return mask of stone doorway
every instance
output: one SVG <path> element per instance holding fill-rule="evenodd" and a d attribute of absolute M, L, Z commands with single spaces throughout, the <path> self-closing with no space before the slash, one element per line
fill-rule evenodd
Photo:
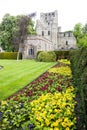
<path fill-rule="evenodd" d="M 31 45 L 28 49 L 28 53 L 29 59 L 35 59 L 36 57 L 36 46 Z"/>

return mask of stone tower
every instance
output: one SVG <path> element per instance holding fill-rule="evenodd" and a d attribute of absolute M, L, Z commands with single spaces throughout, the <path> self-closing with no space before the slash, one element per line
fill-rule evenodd
<path fill-rule="evenodd" d="M 45 13 L 41 13 L 40 16 L 40 20 L 37 20 L 36 25 L 36 29 L 37 35 L 43 36 L 45 38 L 51 41 L 52 41 L 54 48 L 54 50 L 56 50 L 58 46 L 57 44 L 58 44 L 57 38 L 58 28 L 58 13 L 56 9 L 54 12 Z"/>

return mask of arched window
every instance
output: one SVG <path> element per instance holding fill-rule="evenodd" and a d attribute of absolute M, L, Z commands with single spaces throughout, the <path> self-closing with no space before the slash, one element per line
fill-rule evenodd
<path fill-rule="evenodd" d="M 42 36 L 44 36 L 44 31 L 42 31 Z"/>
<path fill-rule="evenodd" d="M 48 35 L 50 35 L 50 31 L 48 31 Z"/>
<path fill-rule="evenodd" d="M 30 48 L 29 51 L 29 55 L 34 55 L 34 48 Z"/>
<path fill-rule="evenodd" d="M 68 41 L 66 41 L 66 45 L 68 45 Z"/>

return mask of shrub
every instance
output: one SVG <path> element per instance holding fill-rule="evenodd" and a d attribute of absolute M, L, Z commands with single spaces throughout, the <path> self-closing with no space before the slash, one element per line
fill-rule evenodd
<path fill-rule="evenodd" d="M 74 83 L 73 81 L 75 87 L 77 88 L 77 96 L 76 100 L 78 101 L 78 104 L 76 112 L 78 115 L 79 120 L 77 119 L 78 121 L 82 122 L 78 125 L 80 127 L 77 129 L 81 129 L 86 130 L 87 128 L 87 122 L 86 124 L 87 118 L 87 109 L 86 111 L 87 107 L 87 48 L 82 48 L 76 51 L 71 52 L 70 56 L 71 54 L 70 62 L 71 60 L 71 67 L 73 79 Z"/>
<path fill-rule="evenodd" d="M 68 51 L 64 51 L 60 50 L 61 51 L 54 51 L 56 55 L 56 60 L 61 59 L 69 59 L 69 49 Z"/>
<path fill-rule="evenodd" d="M 38 61 L 47 62 L 52 62 L 56 61 L 56 55 L 53 51 L 51 52 L 40 52 L 38 55 L 38 59 L 37 57 Z"/>
<path fill-rule="evenodd" d="M 17 59 L 17 56 L 18 52 L 1 52 L 0 55 L 0 59 Z M 22 59 L 22 53 L 19 53 L 19 59 Z"/>

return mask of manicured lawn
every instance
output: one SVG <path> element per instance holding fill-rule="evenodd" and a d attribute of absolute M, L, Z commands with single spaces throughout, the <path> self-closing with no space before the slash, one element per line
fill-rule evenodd
<path fill-rule="evenodd" d="M 40 75 L 51 67 L 55 64 L 57 63 L 51 63 L 37 62 L 33 60 L 22 60 L 18 61 L 14 60 L 0 60 L 0 65 L 5 67 L 2 69 L 0 69 L 0 101 L 6 98 L 12 94 L 19 90 L 32 81 Z"/>

